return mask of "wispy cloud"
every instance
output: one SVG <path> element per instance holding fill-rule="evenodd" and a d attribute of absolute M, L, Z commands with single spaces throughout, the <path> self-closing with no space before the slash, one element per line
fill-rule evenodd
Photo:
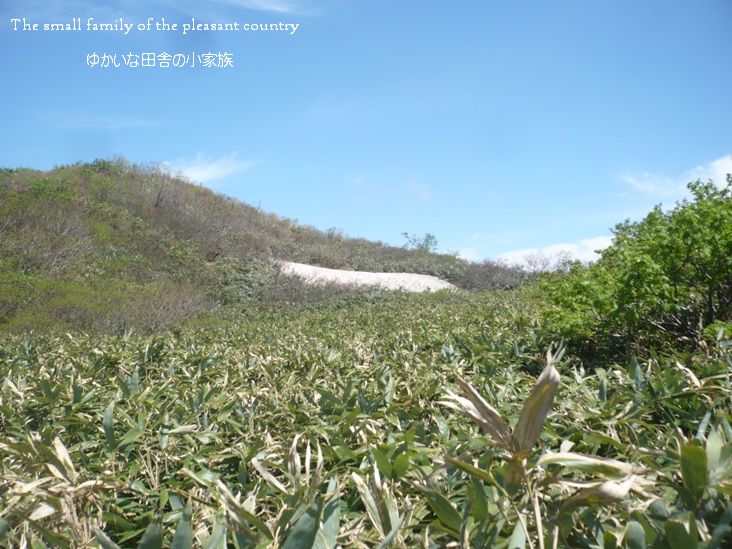
<path fill-rule="evenodd" d="M 233 8 L 256 11 L 269 12 L 277 14 L 306 15 L 309 13 L 300 0 L 214 0 L 214 3 L 221 7 L 217 8 L 209 3 L 208 5 L 194 0 L 156 0 L 156 3 L 172 7 L 179 11 L 190 13 L 191 15 L 202 16 L 202 14 L 219 17 L 223 16 L 219 11 L 227 8 Z M 134 0 L 124 0 L 129 2 Z"/>
<path fill-rule="evenodd" d="M 48 118 L 51 126 L 56 129 L 69 130 L 86 130 L 109 131 L 159 126 L 160 122 L 150 119 L 138 117 L 114 115 L 91 114 L 83 113 L 74 114 L 64 113 L 58 113 Z"/>
<path fill-rule="evenodd" d="M 218 3 L 230 5 L 247 9 L 262 11 L 267 11 L 279 13 L 299 13 L 302 11 L 302 7 L 298 4 L 294 2 L 283 0 L 216 0 Z"/>
<path fill-rule="evenodd" d="M 158 6 L 174 8 L 178 12 L 186 12 L 197 16 L 210 15 L 216 12 L 211 5 L 207 6 L 203 3 L 190 0 L 155 0 L 144 2 L 140 0 L 119 0 L 102 3 L 92 0 L 27 0 L 23 5 L 22 10 L 14 9 L 10 6 L 0 6 L 0 14 L 33 17 L 58 17 L 81 16 L 114 17 L 123 15 L 130 20 L 146 17 L 151 6 Z M 217 5 L 236 8 L 284 14 L 299 14 L 306 15 L 308 11 L 301 0 L 213 0 Z"/>
<path fill-rule="evenodd" d="M 256 161 L 239 159 L 237 154 L 233 153 L 219 158 L 214 158 L 199 152 L 194 159 L 180 159 L 170 162 L 163 163 L 172 173 L 179 173 L 196 182 L 203 183 L 208 183 L 225 179 L 235 174 L 248 172 L 257 164 Z"/>
<path fill-rule="evenodd" d="M 711 180 L 721 187 L 726 181 L 726 175 L 732 173 L 732 155 L 727 155 L 708 163 L 696 166 L 680 174 L 672 175 L 645 172 L 638 174 L 624 174 L 620 176 L 621 180 L 640 192 L 660 198 L 679 199 L 687 195 L 686 185 L 691 181 L 700 180 L 704 181 Z"/>
<path fill-rule="evenodd" d="M 541 248 L 527 248 L 514 250 L 502 253 L 499 258 L 510 264 L 533 267 L 539 266 L 543 269 L 550 269 L 556 266 L 557 260 L 566 257 L 584 262 L 589 262 L 598 259 L 597 250 L 601 250 L 609 246 L 613 240 L 609 235 L 580 240 L 578 243 L 563 243 L 555 244 Z"/>

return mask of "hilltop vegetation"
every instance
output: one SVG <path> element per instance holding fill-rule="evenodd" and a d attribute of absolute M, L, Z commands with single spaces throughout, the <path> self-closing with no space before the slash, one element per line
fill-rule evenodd
<path fill-rule="evenodd" d="M 130 294 L 145 299 L 171 299 L 166 292 L 178 286 L 196 311 L 183 326 L 157 332 L 90 335 L 83 332 L 0 334 L 0 543 L 32 547 L 249 548 L 420 547 L 702 549 L 729 547 L 732 530 L 732 179 L 725 189 L 702 183 L 691 184 L 692 198 L 667 211 L 657 208 L 641 221 L 618 224 L 613 243 L 594 265 L 569 264 L 515 290 L 408 295 L 379 292 L 345 293 L 321 302 L 305 299 L 302 288 L 274 286 L 264 265 L 266 253 L 301 261 L 329 236 L 303 229 L 252 209 L 254 219 L 267 220 L 299 243 L 283 249 L 284 235 L 260 250 L 248 240 L 261 233 L 234 230 L 247 207 L 193 186 L 118 163 L 66 167 L 47 174 L 13 171 L 2 176 L 3 270 L 0 300 L 15 328 L 38 288 L 66 298 L 75 287 L 74 301 L 97 303 L 97 292 L 123 311 Z M 341 240 L 341 261 L 372 245 L 378 258 L 443 268 L 465 265 L 450 257 Z M 107 280 L 117 280 L 116 298 L 104 293 Z M 32 230 L 38 239 L 30 249 L 20 236 Z M 228 203 L 232 213 L 219 219 L 200 212 L 225 212 Z M 170 183 L 156 192 L 142 180 Z M 282 306 L 283 294 L 299 300 L 296 306 Z M 61 316 L 59 321 L 75 327 L 80 320 Z"/>
<path fill-rule="evenodd" d="M 59 167 L 49 172 L 3 169 L 0 173 L 0 325 L 13 332 L 31 329 L 80 329 L 88 331 L 120 333 L 129 328 L 154 332 L 226 305 L 249 306 L 253 302 L 290 302 L 319 300 L 330 291 L 304 288 L 295 281 L 279 277 L 269 260 L 277 258 L 327 267 L 382 272 L 414 272 L 442 277 L 465 289 L 476 290 L 518 284 L 524 274 L 495 263 L 474 264 L 450 255 L 433 253 L 426 248 L 408 249 L 347 237 L 335 230 L 324 232 L 277 216 L 177 178 L 161 170 L 131 165 L 122 160 L 97 162 Z"/>

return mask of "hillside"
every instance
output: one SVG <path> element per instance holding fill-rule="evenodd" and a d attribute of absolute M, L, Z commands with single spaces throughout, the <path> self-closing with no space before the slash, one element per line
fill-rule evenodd
<path fill-rule="evenodd" d="M 247 208 L 202 189 L 127 166 L 102 164 L 61 168 L 48 174 L 14 170 L 3 175 L 3 272 L 0 295 L 12 329 L 49 322 L 108 331 L 121 313 L 153 330 L 188 314 L 199 318 L 161 333 L 0 333 L 0 545 L 12 547 L 263 548 L 304 549 L 441 547 L 675 549 L 731 547 L 732 523 L 732 176 L 725 187 L 699 182 L 689 184 L 692 198 L 667 211 L 655 207 L 642 221 L 617 224 L 614 240 L 594 265 L 572 264 L 513 291 L 411 293 L 372 291 L 311 304 L 302 301 L 332 295 L 333 290 L 311 289 L 271 272 L 273 248 L 245 247 L 242 238 L 262 233 L 227 231 Z M 443 257 L 400 252 L 403 258 L 439 264 Z M 231 303 L 207 316 L 199 314 L 218 301 Z M 252 213 L 281 229 L 287 221 Z M 300 299 L 299 307 L 281 306 L 290 299 Z M 222 212 L 222 218 L 205 217 L 204 211 Z M 206 224 L 217 222 L 220 237 Z"/>
<path fill-rule="evenodd" d="M 0 178 L 0 326 L 13 331 L 44 328 L 121 332 L 128 328 L 152 332 L 225 305 L 318 300 L 339 290 L 306 288 L 296 280 L 279 276 L 271 262 L 273 258 L 331 268 L 380 272 L 409 272 L 440 277 L 462 288 L 473 290 L 516 284 L 522 274 L 497 263 L 474 264 L 450 255 L 402 248 L 345 236 L 337 231 L 324 232 L 269 213 L 155 169 L 132 165 L 122 160 L 98 160 L 92 163 L 64 166 L 45 172 L 23 169 L 2 169 Z"/>

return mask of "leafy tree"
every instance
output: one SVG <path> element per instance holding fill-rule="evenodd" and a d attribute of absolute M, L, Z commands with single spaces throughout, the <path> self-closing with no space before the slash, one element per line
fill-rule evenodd
<path fill-rule="evenodd" d="M 615 226 L 613 244 L 602 252 L 601 260 L 589 267 L 574 266 L 566 275 L 550 275 L 545 286 L 554 306 L 547 315 L 556 328 L 575 341 L 588 343 L 590 339 L 601 336 L 595 343 L 636 343 L 647 344 L 670 339 L 691 342 L 698 338 L 702 328 L 716 322 L 729 320 L 732 316 L 732 180 L 728 175 L 727 186 L 720 188 L 711 183 L 695 182 L 688 184 L 693 199 L 680 202 L 672 210 L 664 212 L 658 205 L 640 222 L 626 221 Z"/>

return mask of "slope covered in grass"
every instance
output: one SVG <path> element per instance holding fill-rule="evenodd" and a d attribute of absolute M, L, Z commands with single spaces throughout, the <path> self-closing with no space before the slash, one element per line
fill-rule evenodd
<path fill-rule="evenodd" d="M 129 165 L 125 161 L 103 161 L 65 166 L 46 172 L 21 169 L 0 169 L 0 325 L 13 331 L 44 328 L 93 330 L 99 332 L 123 332 L 127 327 L 149 332 L 168 327 L 222 305 L 243 305 L 253 301 L 296 301 L 308 298 L 308 291 L 278 276 L 269 260 L 277 258 L 326 267 L 383 272 L 411 272 L 439 276 L 467 289 L 481 289 L 516 283 L 522 273 L 494 264 L 472 264 L 452 256 L 396 247 L 344 236 L 336 231 L 324 232 L 269 213 L 156 170 Z"/>

